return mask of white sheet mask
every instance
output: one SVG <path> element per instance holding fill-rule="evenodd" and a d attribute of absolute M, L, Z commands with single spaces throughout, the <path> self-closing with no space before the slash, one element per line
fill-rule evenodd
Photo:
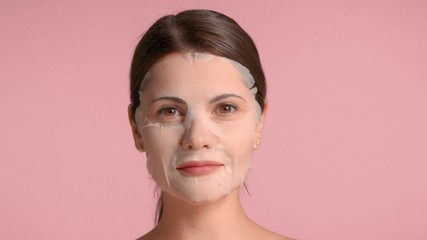
<path fill-rule="evenodd" d="M 182 199 L 192 202 L 201 202 L 214 200 L 226 195 L 243 184 L 251 165 L 253 140 L 255 139 L 257 125 L 261 116 L 261 109 L 255 98 L 256 89 L 254 85 L 254 80 L 248 69 L 232 60 L 206 53 L 196 53 L 179 53 L 168 55 L 155 64 L 145 78 L 151 84 L 145 84 L 140 92 L 140 103 L 135 114 L 138 127 L 147 156 L 147 168 L 149 173 L 162 190 Z M 186 174 L 176 168 L 183 163 L 205 161 L 209 160 L 224 165 L 207 174 L 198 175 Z M 218 110 L 230 103 L 236 108 L 231 112 L 224 113 Z M 164 113 L 164 109 L 171 110 L 176 110 L 173 116 Z"/>

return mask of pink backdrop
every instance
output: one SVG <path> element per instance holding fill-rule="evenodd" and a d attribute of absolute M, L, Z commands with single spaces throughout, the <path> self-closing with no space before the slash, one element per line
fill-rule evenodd
<path fill-rule="evenodd" d="M 128 98 L 128 75 L 131 56 L 140 34 L 160 16 L 190 8 L 208 8 L 220 11 L 236 19 L 253 37 L 259 49 L 268 81 L 270 108 L 262 148 L 255 153 L 254 167 L 247 182 L 252 195 L 244 194 L 243 201 L 249 215 L 266 227 L 285 235 L 301 239 L 427 239 L 427 1 L 300 1 L 225 1 L 100 1 L 23 1 L 1 0 L 0 9 L 0 239 L 134 239 L 150 229 L 153 225 L 155 203 L 153 195 L 154 187 L 145 170 L 145 158 L 134 149 L 126 113 Z"/>

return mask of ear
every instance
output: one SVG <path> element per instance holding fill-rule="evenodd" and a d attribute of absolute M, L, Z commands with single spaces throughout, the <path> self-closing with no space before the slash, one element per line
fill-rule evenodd
<path fill-rule="evenodd" d="M 256 130 L 256 136 L 254 140 L 254 150 L 259 148 L 261 143 L 262 134 L 264 125 L 266 118 L 266 117 L 268 110 L 268 103 L 266 99 L 264 102 L 264 108 L 261 117 L 260 121 L 258 123 Z"/>
<path fill-rule="evenodd" d="M 144 152 L 142 137 L 139 131 L 138 130 L 138 126 L 136 122 L 135 123 L 134 115 L 132 109 L 133 104 L 129 104 L 128 109 L 128 117 L 130 125 L 132 130 L 132 134 L 133 136 L 136 149 L 141 152 Z"/>

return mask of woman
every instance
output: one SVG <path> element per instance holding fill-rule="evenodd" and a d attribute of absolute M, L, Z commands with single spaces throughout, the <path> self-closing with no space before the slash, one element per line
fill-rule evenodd
<path fill-rule="evenodd" d="M 154 229 L 140 238 L 150 240 L 161 239 L 287 239 L 266 229 L 253 222 L 245 213 L 240 202 L 239 191 L 250 169 L 252 152 L 259 147 L 264 121 L 267 111 L 265 79 L 256 47 L 250 37 L 234 20 L 217 12 L 205 10 L 191 10 L 161 18 L 147 31 L 137 46 L 134 55 L 131 68 L 131 103 L 128 110 L 131 127 L 137 149 L 146 153 L 148 171 L 162 191 L 159 201 L 158 223 Z"/>

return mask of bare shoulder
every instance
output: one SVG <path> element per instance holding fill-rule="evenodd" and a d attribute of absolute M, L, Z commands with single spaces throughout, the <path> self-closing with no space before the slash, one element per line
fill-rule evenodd
<path fill-rule="evenodd" d="M 277 240 L 297 240 L 292 238 L 284 236 L 269 230 L 259 225 L 258 226 L 259 231 L 255 239 L 260 239 Z"/>
<path fill-rule="evenodd" d="M 239 239 L 252 240 L 257 240 L 261 239 L 266 240 L 297 240 L 292 238 L 281 235 L 264 228 L 258 225 L 256 225 L 258 226 L 252 229 L 254 231 L 247 231 L 243 234 L 241 235 Z M 155 228 L 149 232 L 137 239 L 138 240 L 155 240 L 170 239 L 169 236 L 163 236 L 160 231 L 159 231 Z"/>
<path fill-rule="evenodd" d="M 275 240 L 297 240 L 295 239 L 284 236 L 274 233 L 274 235 L 270 238 L 268 239 Z"/>
<path fill-rule="evenodd" d="M 269 231 L 267 232 L 269 233 L 264 234 L 263 239 L 274 240 L 296 240 L 291 238 Z"/>
<path fill-rule="evenodd" d="M 248 239 L 257 239 L 276 240 L 295 240 L 295 239 L 281 235 L 277 233 L 271 231 L 257 224 L 255 229 L 257 229 L 252 233 Z"/>

